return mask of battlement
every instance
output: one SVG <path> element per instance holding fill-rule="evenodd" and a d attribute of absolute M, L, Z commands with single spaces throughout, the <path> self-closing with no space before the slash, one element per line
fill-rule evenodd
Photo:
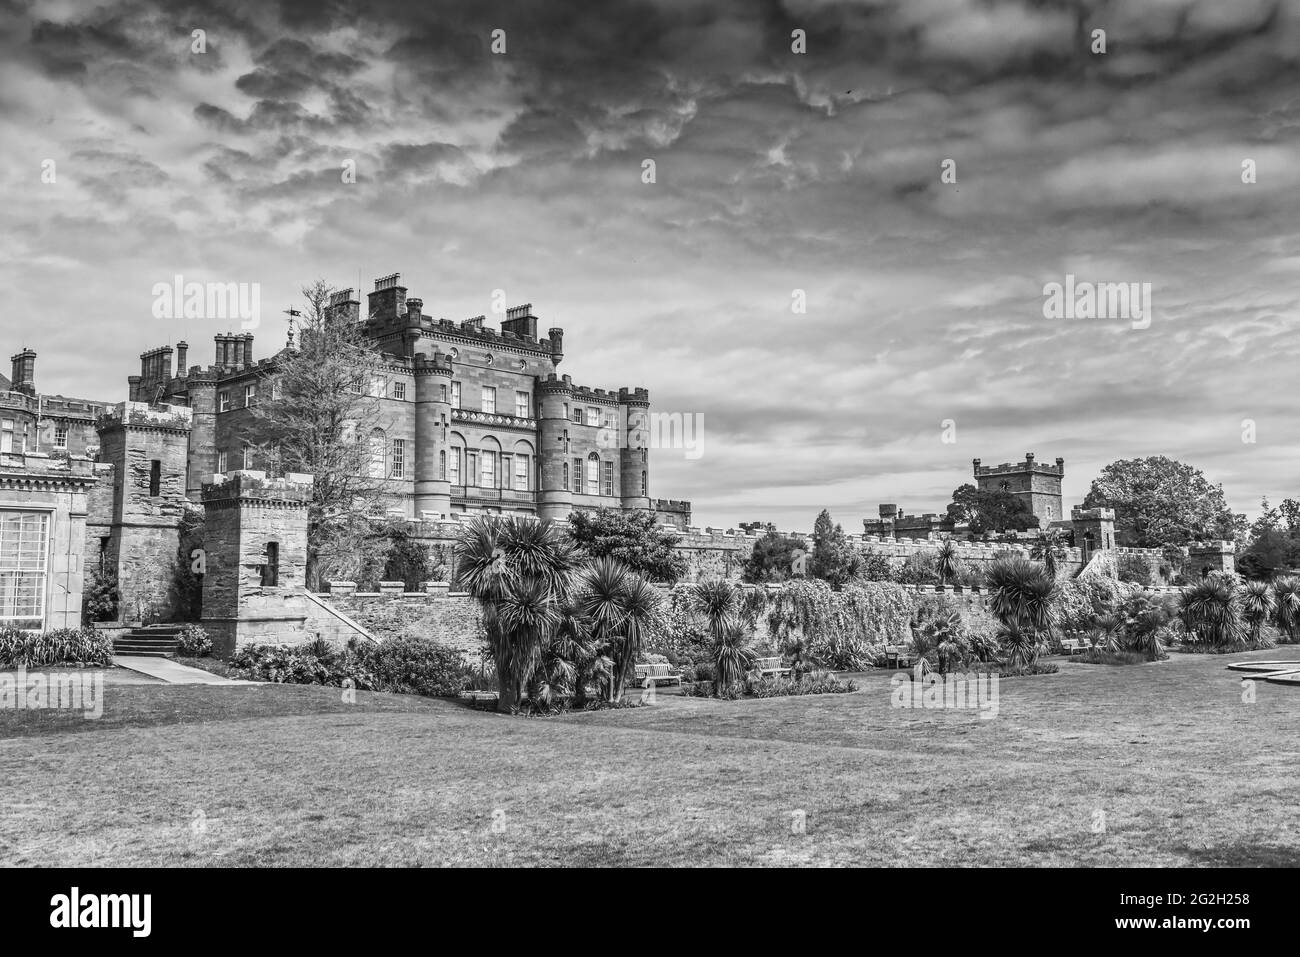
<path fill-rule="evenodd" d="M 444 374 L 449 375 L 453 374 L 453 364 L 451 358 L 444 353 L 435 352 L 431 358 L 425 353 L 416 353 L 414 367 L 416 375 Z"/>
<path fill-rule="evenodd" d="M 202 499 L 203 503 L 247 499 L 305 504 L 311 501 L 313 493 L 314 477 L 304 473 L 291 473 L 278 477 L 268 477 L 264 471 L 239 470 L 226 474 L 215 474 L 202 484 Z"/>
<path fill-rule="evenodd" d="M 649 404 L 650 398 L 648 390 L 644 388 L 639 388 L 630 389 L 625 387 L 618 390 L 618 401 L 622 404 Z"/>
<path fill-rule="evenodd" d="M 29 451 L 25 452 L 0 453 L 0 472 L 9 474 L 20 473 L 25 477 L 53 479 L 79 477 L 94 481 L 98 468 L 89 456 L 71 455 L 65 453 L 53 454 Z"/>
<path fill-rule="evenodd" d="M 1064 459 L 1059 457 L 1055 461 L 1055 466 L 1037 462 L 1034 453 L 1028 451 L 1025 455 L 1025 460 L 1019 463 L 1002 463 L 996 466 L 982 466 L 979 458 L 972 459 L 973 473 L 976 478 L 999 475 L 1031 473 L 1056 476 L 1063 476 L 1064 470 Z"/>
<path fill-rule="evenodd" d="M 187 406 L 163 404 L 152 404 L 135 401 L 125 401 L 112 407 L 99 417 L 96 427 L 101 429 L 126 426 L 180 430 L 189 430 L 192 426 L 192 409 Z"/>
<path fill-rule="evenodd" d="M 1071 519 L 1074 521 L 1083 521 L 1087 520 L 1098 521 L 1115 521 L 1115 513 L 1113 509 L 1101 507 L 1097 508 L 1090 508 L 1074 507 L 1071 511 Z"/>
<path fill-rule="evenodd" d="M 607 389 L 573 385 L 571 376 L 566 374 L 562 376 L 550 372 L 544 379 L 538 379 L 538 390 L 553 393 L 571 393 L 575 399 L 600 404 L 612 405 L 630 402 L 649 405 L 649 391 L 642 388 L 632 390 L 621 388 L 616 391 Z"/>

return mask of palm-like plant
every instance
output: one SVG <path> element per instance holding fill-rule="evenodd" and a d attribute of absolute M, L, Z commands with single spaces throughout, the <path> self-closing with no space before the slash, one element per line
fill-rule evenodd
<path fill-rule="evenodd" d="M 1240 601 L 1242 618 L 1247 626 L 1251 644 L 1257 646 L 1261 643 L 1262 626 L 1273 615 L 1276 605 L 1273 591 L 1267 581 L 1251 580 L 1245 582 L 1241 589 Z"/>
<path fill-rule="evenodd" d="M 485 632 L 495 664 L 499 687 L 499 709 L 506 712 L 517 708 L 562 620 L 561 610 L 569 593 L 577 562 L 573 549 L 549 522 L 539 522 L 528 518 L 487 516 L 474 519 L 466 528 L 456 546 L 456 584 L 480 601 Z M 548 678 L 546 688 L 555 687 Z"/>
<path fill-rule="evenodd" d="M 960 562 L 956 543 L 951 539 L 945 539 L 936 552 L 936 567 L 940 585 L 946 585 L 956 578 Z"/>
<path fill-rule="evenodd" d="M 720 692 L 725 692 L 735 688 L 743 683 L 757 656 L 749 645 L 749 634 L 739 622 L 728 621 L 720 626 L 720 630 L 714 634 L 712 642 L 712 656 L 715 669 L 715 687 Z"/>
<path fill-rule="evenodd" d="M 740 590 L 730 582 L 722 579 L 704 581 L 696 585 L 692 595 L 692 605 L 705 619 L 710 633 L 716 640 L 731 626 L 738 624 L 741 606 Z"/>
<path fill-rule="evenodd" d="M 1289 642 L 1297 641 L 1297 633 L 1300 629 L 1300 580 L 1292 576 L 1277 579 L 1274 583 L 1275 623 L 1288 637 Z"/>
<path fill-rule="evenodd" d="M 1065 553 L 1062 534 L 1059 529 L 1048 529 L 1036 540 L 1031 549 L 1031 558 L 1042 562 L 1047 573 L 1052 579 L 1056 579 L 1059 562 L 1064 559 Z"/>
<path fill-rule="evenodd" d="M 1244 631 L 1241 615 L 1240 600 L 1230 579 L 1212 575 L 1184 589 L 1179 600 L 1179 612 L 1188 633 L 1201 643 L 1223 649 L 1235 647 L 1243 643 Z"/>
<path fill-rule="evenodd" d="M 1001 642 L 1008 654 L 1008 660 L 1031 665 L 1036 660 L 1044 633 L 1050 629 L 1054 620 L 1053 606 L 1058 592 L 1057 584 L 1044 568 L 1020 556 L 1016 555 L 998 559 L 991 563 L 988 574 L 989 608 L 1002 624 Z"/>

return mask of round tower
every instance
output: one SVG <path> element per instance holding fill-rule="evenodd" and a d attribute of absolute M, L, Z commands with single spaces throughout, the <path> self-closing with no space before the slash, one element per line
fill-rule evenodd
<path fill-rule="evenodd" d="M 538 378 L 536 388 L 539 415 L 538 486 L 537 510 L 540 519 L 567 519 L 572 510 L 572 477 L 565 481 L 569 465 L 569 436 L 572 425 L 568 412 L 573 400 L 573 388 L 570 376 L 558 377 L 552 373 L 544 378 Z"/>
<path fill-rule="evenodd" d="M 622 426 L 620 449 L 620 491 L 622 508 L 648 510 L 650 506 L 648 474 L 649 424 L 649 399 L 648 390 L 641 388 L 634 389 L 620 388 L 619 393 L 619 407 Z"/>
<path fill-rule="evenodd" d="M 451 413 L 450 397 L 452 373 L 451 359 L 436 351 L 431 360 L 423 353 L 416 354 L 414 369 L 415 415 L 414 512 L 417 520 L 425 510 L 447 516 L 451 511 L 451 492 L 447 459 L 450 453 L 449 432 Z"/>

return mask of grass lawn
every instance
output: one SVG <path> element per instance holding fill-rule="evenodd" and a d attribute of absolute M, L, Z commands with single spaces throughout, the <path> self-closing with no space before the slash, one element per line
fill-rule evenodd
<path fill-rule="evenodd" d="M 576 865 L 1300 865 L 1300 815 L 1295 770 L 1300 766 L 1300 688 L 1257 682 L 1255 703 L 1242 703 L 1241 676 L 1223 670 L 1235 660 L 1300 659 L 1300 647 L 1228 656 L 1175 656 L 1164 663 L 1118 667 L 1073 663 L 1060 674 L 1002 680 L 999 716 L 981 721 L 977 712 L 893 709 L 887 672 L 857 677 L 858 693 L 724 702 L 662 694 L 654 707 L 528 719 L 472 710 L 456 702 L 361 692 L 347 705 L 337 689 L 268 685 L 227 687 L 114 684 L 106 687 L 104 716 L 97 721 L 54 711 L 0 711 L 0 863 L 27 865 Z M 806 812 L 806 834 L 791 833 L 793 811 Z"/>

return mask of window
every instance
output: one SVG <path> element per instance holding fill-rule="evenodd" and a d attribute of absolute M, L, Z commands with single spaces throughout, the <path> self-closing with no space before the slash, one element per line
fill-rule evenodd
<path fill-rule="evenodd" d="M 582 407 L 574 406 L 572 410 L 572 420 L 576 423 L 581 424 L 583 420 L 583 412 L 581 408 Z"/>
<path fill-rule="evenodd" d="M 563 416 L 566 420 L 570 418 L 570 409 L 568 403 L 563 403 Z"/>
<path fill-rule="evenodd" d="M 0 452 L 7 453 L 13 452 L 13 443 L 15 424 L 15 420 L 11 419 L 0 420 Z"/>
<path fill-rule="evenodd" d="M 595 496 L 599 494 L 599 467 L 600 463 L 599 458 L 594 452 L 588 458 L 586 464 L 586 494 Z"/>
<path fill-rule="evenodd" d="M 271 384 L 271 394 L 272 400 L 279 400 L 282 396 L 282 384 L 280 378 L 275 378 Z"/>
<path fill-rule="evenodd" d="M 579 457 L 572 460 L 572 491 L 581 495 L 582 489 L 582 461 Z"/>
<path fill-rule="evenodd" d="M 404 478 L 405 439 L 394 439 L 392 445 L 392 463 L 391 478 Z"/>
<path fill-rule="evenodd" d="M 385 378 L 381 375 L 372 375 L 370 377 L 369 397 L 381 398 L 385 396 L 387 392 Z"/>
<path fill-rule="evenodd" d="M 218 393 L 218 411 L 223 412 L 228 411 L 230 407 L 230 396 L 229 391 L 223 390 Z"/>
<path fill-rule="evenodd" d="M 495 461 L 496 457 L 493 452 L 484 450 L 480 453 L 481 477 L 480 486 L 484 488 L 496 488 L 495 473 Z"/>
<path fill-rule="evenodd" d="M 466 450 L 465 484 L 468 486 L 476 485 L 478 473 L 478 459 L 479 455 L 478 451 Z"/>
<path fill-rule="evenodd" d="M 570 469 L 569 464 L 567 461 L 563 463 L 562 476 L 562 485 L 567 490 L 570 486 Z"/>
<path fill-rule="evenodd" d="M 228 466 L 228 457 L 225 451 L 218 452 L 217 461 L 217 472 L 223 474 L 227 472 Z"/>
<path fill-rule="evenodd" d="M 458 410 L 461 406 L 461 383 L 457 382 L 452 382 L 451 387 L 451 407 Z"/>
<path fill-rule="evenodd" d="M 512 488 L 513 464 L 511 455 L 503 453 L 501 456 L 501 488 L 508 489 Z"/>
<path fill-rule="evenodd" d="M 275 587 L 278 583 L 278 542 L 267 542 L 265 548 L 264 563 L 262 567 L 262 576 L 261 583 L 263 587 Z"/>
<path fill-rule="evenodd" d="M 46 581 L 49 523 L 49 513 L 17 510 L 0 510 L 0 620 L 22 628 L 41 628 L 44 623 L 44 601 Z"/>
<path fill-rule="evenodd" d="M 244 407 L 248 407 L 254 404 L 254 400 L 256 396 L 256 384 L 249 384 L 244 386 Z"/>
<path fill-rule="evenodd" d="M 521 491 L 525 491 L 529 490 L 528 460 L 527 456 L 517 454 L 514 458 L 514 488 Z"/>
<path fill-rule="evenodd" d="M 68 447 L 68 428 L 65 426 L 56 426 L 54 434 L 54 444 L 56 448 L 65 449 Z"/>
<path fill-rule="evenodd" d="M 405 400 L 406 394 L 406 386 L 404 382 L 393 382 L 393 398 L 397 400 Z"/>
<path fill-rule="evenodd" d="M 440 480 L 447 480 L 447 457 L 446 450 L 439 450 L 439 470 L 438 475 Z"/>
<path fill-rule="evenodd" d="M 640 495 L 645 496 L 648 494 L 647 489 L 647 473 L 642 470 L 640 478 Z"/>
<path fill-rule="evenodd" d="M 245 444 L 242 449 L 242 468 L 246 470 L 251 469 L 253 465 L 253 449 L 251 445 Z"/>
<path fill-rule="evenodd" d="M 598 409 L 589 407 L 586 411 L 586 424 L 590 426 L 597 426 L 600 422 L 600 410 Z"/>
<path fill-rule="evenodd" d="M 149 496 L 160 496 L 161 470 L 161 461 L 156 459 L 151 461 L 150 468 L 149 491 Z"/>
<path fill-rule="evenodd" d="M 352 377 L 349 388 L 352 393 L 359 394 L 363 393 L 363 377 L 359 374 Z"/>
<path fill-rule="evenodd" d="M 496 389 L 491 387 L 482 387 L 482 399 L 481 408 L 484 413 L 496 413 Z"/>
<path fill-rule="evenodd" d="M 614 496 L 613 469 L 613 464 L 610 460 L 601 462 L 602 470 L 602 482 L 604 489 L 603 494 L 606 496 Z"/>
<path fill-rule="evenodd" d="M 458 486 L 462 484 L 461 479 L 461 449 L 452 449 L 449 463 L 450 469 L 449 476 L 451 485 Z"/>
<path fill-rule="evenodd" d="M 440 401 L 446 402 L 448 398 L 447 387 L 444 383 L 443 385 L 440 385 Z"/>
<path fill-rule="evenodd" d="M 522 418 L 528 418 L 530 410 L 529 394 L 526 392 L 516 391 L 515 396 L 515 416 Z"/>
<path fill-rule="evenodd" d="M 368 475 L 373 478 L 384 478 L 385 472 L 386 438 L 384 432 L 379 429 L 373 429 L 370 434 L 368 444 L 369 452 Z"/>
<path fill-rule="evenodd" d="M 613 413 L 606 411 L 604 415 L 603 427 L 608 430 L 612 430 L 615 429 L 615 417 Z"/>

